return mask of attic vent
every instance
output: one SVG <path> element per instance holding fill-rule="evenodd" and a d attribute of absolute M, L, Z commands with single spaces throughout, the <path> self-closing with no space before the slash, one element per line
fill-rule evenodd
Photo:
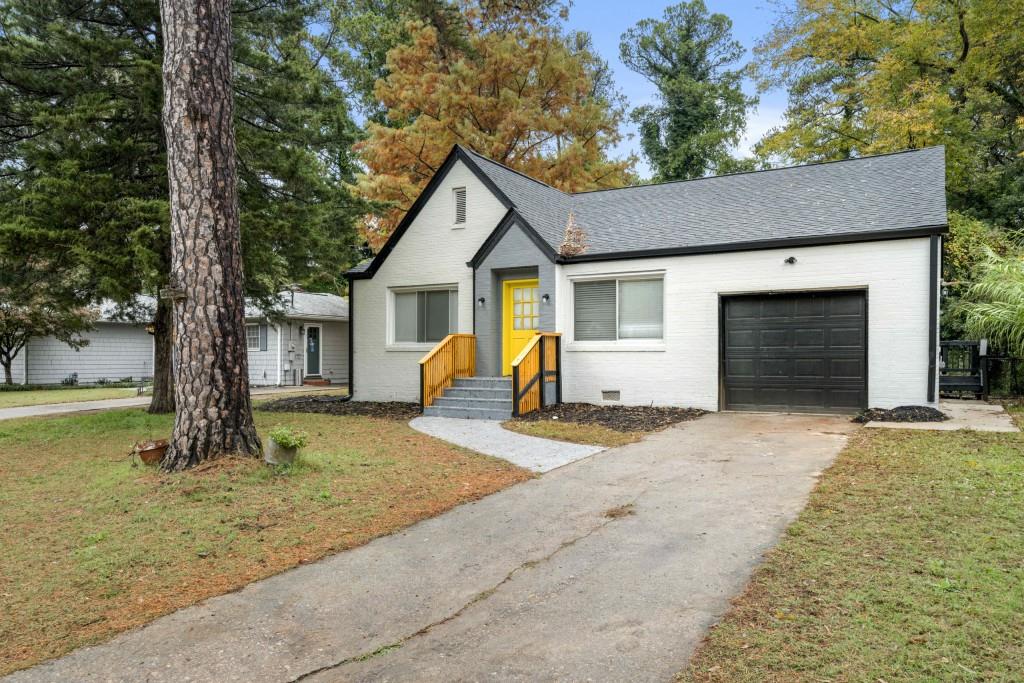
<path fill-rule="evenodd" d="M 454 225 L 462 225 L 466 223 L 466 188 L 462 187 L 453 189 L 454 211 Z"/>

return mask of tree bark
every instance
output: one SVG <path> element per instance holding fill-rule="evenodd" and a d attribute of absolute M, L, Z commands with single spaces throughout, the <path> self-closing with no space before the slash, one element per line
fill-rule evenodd
<path fill-rule="evenodd" d="M 4 370 L 4 383 L 7 385 L 13 385 L 13 378 L 11 365 L 12 361 L 2 363 Z"/>
<path fill-rule="evenodd" d="M 172 350 L 173 309 L 170 300 L 158 299 L 154 322 L 154 371 L 152 399 L 148 409 L 149 414 L 173 413 L 175 409 Z"/>
<path fill-rule="evenodd" d="M 174 366 L 176 416 L 171 441 L 161 466 L 166 471 L 182 470 L 223 454 L 259 455 L 262 447 L 252 418 L 244 327 L 244 306 L 233 121 L 230 0 L 160 0 L 164 38 L 164 125 L 167 150 L 171 216 L 171 270 L 169 294 L 173 301 L 172 349 Z"/>

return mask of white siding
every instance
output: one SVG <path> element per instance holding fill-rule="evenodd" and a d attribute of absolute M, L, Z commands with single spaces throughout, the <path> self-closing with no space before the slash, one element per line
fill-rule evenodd
<path fill-rule="evenodd" d="M 277 364 L 278 343 L 276 326 L 267 323 L 267 351 L 247 349 L 250 386 L 273 386 L 279 383 Z"/>
<path fill-rule="evenodd" d="M 72 373 L 78 373 L 79 384 L 93 384 L 100 379 L 118 380 L 128 377 L 135 379 L 153 376 L 153 337 L 140 325 L 113 323 L 98 323 L 95 329 L 83 335 L 91 343 L 77 351 L 51 337 L 31 339 L 27 348 L 27 383 L 32 384 L 58 384 Z"/>
<path fill-rule="evenodd" d="M 348 379 L 348 322 L 319 322 L 322 326 L 322 376 L 334 383 L 347 383 Z"/>
<path fill-rule="evenodd" d="M 274 325 L 268 325 L 267 351 L 248 351 L 250 382 L 253 386 L 286 385 L 298 385 L 302 383 L 303 375 L 305 343 L 299 332 L 300 326 L 317 325 L 321 326 L 322 377 L 338 384 L 348 383 L 348 323 L 343 321 L 331 321 L 293 319 Z M 278 327 L 280 327 L 280 350 L 278 346 Z M 277 358 L 280 351 L 280 365 Z M 280 367 L 280 378 L 277 374 Z"/>
<path fill-rule="evenodd" d="M 458 286 L 459 332 L 473 332 L 473 271 L 466 265 L 506 212 L 504 207 L 462 162 L 456 162 L 373 278 L 354 281 L 354 293 L 350 292 L 353 308 L 355 352 L 355 400 L 418 401 L 419 383 L 418 361 L 433 345 L 388 346 L 389 288 L 454 284 Z M 452 229 L 452 190 L 456 187 L 466 187 L 467 217 L 465 228 Z"/>
<path fill-rule="evenodd" d="M 868 303 L 868 374 L 869 406 L 885 408 L 908 404 L 928 405 L 929 239 L 917 239 L 719 254 L 656 258 L 559 266 L 557 329 L 565 334 L 563 400 L 601 403 L 601 390 L 621 391 L 621 403 L 687 406 L 711 410 L 719 409 L 719 295 L 789 290 L 866 288 Z M 593 350 L 625 347 L 607 343 L 586 345 L 572 342 L 572 278 L 585 275 L 664 271 L 665 341 L 643 345 L 646 350 Z M 792 266 L 782 262 L 791 255 L 798 259 Z"/>

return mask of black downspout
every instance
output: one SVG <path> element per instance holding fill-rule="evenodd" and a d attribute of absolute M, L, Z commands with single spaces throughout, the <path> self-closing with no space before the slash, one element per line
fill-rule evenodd
<path fill-rule="evenodd" d="M 348 395 L 343 399 L 347 401 L 351 400 L 354 395 L 354 297 L 354 279 L 350 276 L 346 276 L 348 284 L 349 315 L 348 334 Z"/>
<path fill-rule="evenodd" d="M 941 237 L 933 234 L 930 238 L 929 294 L 928 373 L 928 402 L 934 402 L 936 398 L 936 377 L 937 365 L 938 331 L 937 327 L 939 296 L 939 278 L 941 251 Z"/>

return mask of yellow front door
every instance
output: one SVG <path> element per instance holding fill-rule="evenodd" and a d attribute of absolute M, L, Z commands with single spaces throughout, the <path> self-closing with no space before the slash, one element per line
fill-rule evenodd
<path fill-rule="evenodd" d="M 503 352 L 502 375 L 511 375 L 511 363 L 527 343 L 539 329 L 540 303 L 538 291 L 539 287 L 538 279 L 531 280 L 510 280 L 504 282 L 503 293 Z"/>

